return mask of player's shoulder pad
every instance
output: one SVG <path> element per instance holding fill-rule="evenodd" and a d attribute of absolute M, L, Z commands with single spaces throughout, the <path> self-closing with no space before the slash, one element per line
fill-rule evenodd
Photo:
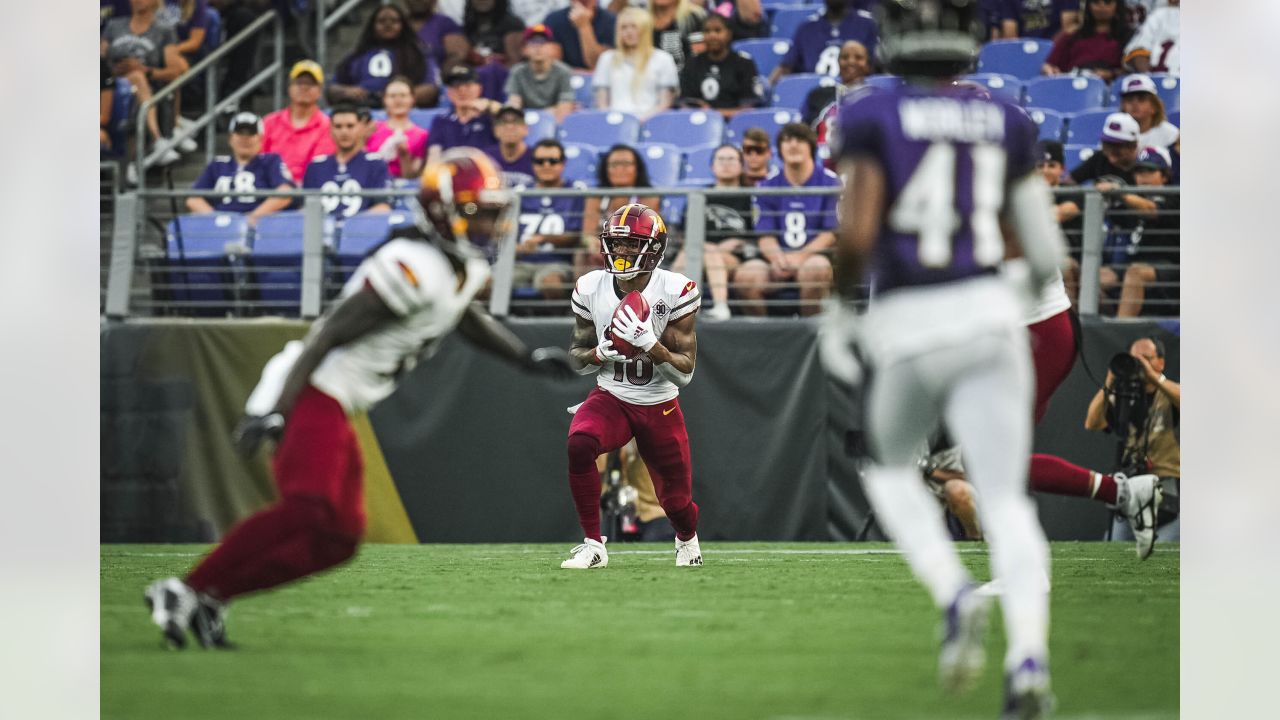
<path fill-rule="evenodd" d="M 602 270 L 592 270 L 579 278 L 575 285 L 575 292 L 582 296 L 588 296 L 593 294 L 598 289 L 602 278 L 608 274 Z"/>

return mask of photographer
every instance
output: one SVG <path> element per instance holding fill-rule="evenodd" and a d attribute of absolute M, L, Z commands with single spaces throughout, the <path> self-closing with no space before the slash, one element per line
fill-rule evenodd
<path fill-rule="evenodd" d="M 1120 353 L 1112 358 L 1105 382 L 1105 390 L 1100 389 L 1090 402 L 1085 421 L 1085 429 L 1099 431 L 1107 430 L 1124 437 L 1120 453 L 1120 469 L 1130 474 L 1153 473 L 1160 477 L 1163 499 L 1158 506 L 1157 534 L 1162 540 L 1173 541 L 1179 540 L 1178 505 L 1180 470 L 1180 446 L 1178 436 L 1180 404 L 1180 385 L 1163 374 L 1165 366 L 1165 347 L 1161 340 L 1149 337 L 1137 340 L 1130 346 L 1128 354 Z M 1122 518 L 1116 518 L 1110 535 L 1117 540 L 1132 539 L 1131 531 Z"/>

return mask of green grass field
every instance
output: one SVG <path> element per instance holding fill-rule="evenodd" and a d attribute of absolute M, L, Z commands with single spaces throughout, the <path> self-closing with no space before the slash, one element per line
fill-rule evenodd
<path fill-rule="evenodd" d="M 101 552 L 101 717 L 118 719 L 283 718 L 617 718 L 676 719 L 993 718 L 999 713 L 1003 632 L 994 616 L 987 673 L 979 688 L 959 699 L 942 696 L 935 683 L 936 614 L 899 555 L 878 544 L 705 544 L 705 567 L 677 570 L 667 545 L 613 545 L 607 570 L 571 573 L 557 568 L 569 545 L 365 546 L 352 564 L 329 574 L 235 603 L 227 623 L 236 651 L 166 651 L 142 604 L 142 589 L 152 578 L 183 573 L 206 548 L 186 545 L 104 546 Z M 1177 718 L 1179 687 L 1179 555 L 1177 546 L 1160 546 L 1149 561 L 1137 562 L 1131 544 L 1063 543 L 1053 545 L 1052 660 L 1059 718 Z M 964 560 L 978 578 L 989 578 L 985 545 L 961 544 Z"/>

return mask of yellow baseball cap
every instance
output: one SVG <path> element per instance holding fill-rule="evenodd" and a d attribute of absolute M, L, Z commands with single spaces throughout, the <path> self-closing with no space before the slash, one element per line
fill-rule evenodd
<path fill-rule="evenodd" d="M 297 62 L 293 65 L 289 73 L 289 79 L 292 80 L 303 74 L 311 74 L 317 82 L 322 85 L 324 84 L 324 73 L 322 68 L 316 61 L 305 59 Z"/>

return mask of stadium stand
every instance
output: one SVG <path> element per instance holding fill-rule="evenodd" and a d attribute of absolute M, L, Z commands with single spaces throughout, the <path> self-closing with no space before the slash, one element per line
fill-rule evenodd
<path fill-rule="evenodd" d="M 301 271 L 303 247 L 303 215 L 299 210 L 263 216 L 254 231 L 250 253 L 244 258 L 249 274 L 250 297 L 262 304 L 267 311 L 292 316 L 299 314 L 301 295 Z"/>
<path fill-rule="evenodd" d="M 616 144 L 633 144 L 639 140 L 640 124 L 636 117 L 628 113 L 609 110 L 591 110 L 574 113 L 566 117 L 559 127 L 559 137 L 562 142 L 574 142 L 606 147 Z"/>
<path fill-rule="evenodd" d="M 421 128 L 429 129 L 436 117 L 447 113 L 449 110 L 445 108 L 414 108 L 409 111 L 409 118 L 411 122 Z"/>
<path fill-rule="evenodd" d="M 566 163 L 563 176 L 571 183 L 583 182 L 589 187 L 595 186 L 597 182 L 597 170 L 599 162 L 600 149 L 592 145 L 573 142 L 564 142 L 565 156 Z"/>
<path fill-rule="evenodd" d="M 715 147 L 707 147 L 698 149 L 685 153 L 683 165 L 682 183 L 689 185 L 709 185 L 715 181 L 710 166 Z"/>
<path fill-rule="evenodd" d="M 591 83 L 591 77 L 589 74 L 575 73 L 570 77 L 570 83 L 575 93 L 575 101 L 579 108 L 586 109 L 591 109 L 594 105 L 594 101 Z"/>
<path fill-rule="evenodd" d="M 799 73 L 782 77 L 773 88 L 771 97 L 772 105 L 777 108 L 801 109 L 809 93 L 814 89 L 822 85 L 832 86 L 836 84 L 836 79 L 830 76 L 808 73 Z"/>
<path fill-rule="evenodd" d="M 677 184 L 683 163 L 683 154 L 677 145 L 669 143 L 639 143 L 634 146 L 644 159 L 652 186 L 657 187 L 671 187 Z"/>
<path fill-rule="evenodd" d="M 1107 117 L 1114 110 L 1108 109 L 1080 112 L 1066 117 L 1067 122 L 1065 140 L 1066 144 L 1077 144 L 1090 145 L 1097 142 Z"/>
<path fill-rule="evenodd" d="M 963 79 L 985 86 L 994 96 L 1001 97 L 1017 104 L 1022 104 L 1024 85 L 1022 81 L 1012 75 L 997 73 L 976 73 L 967 76 Z"/>
<path fill-rule="evenodd" d="M 800 26 L 807 22 L 818 18 L 821 11 L 821 7 L 810 7 L 784 6 L 777 9 L 773 14 L 770 24 L 771 37 L 791 40 Z"/>
<path fill-rule="evenodd" d="M 780 63 L 782 59 L 790 49 L 791 43 L 789 39 L 771 38 L 737 40 L 730 45 L 734 51 L 745 53 L 753 59 L 761 76 L 768 77 Z"/>
<path fill-rule="evenodd" d="M 1059 112 L 1049 109 L 1028 107 L 1026 111 L 1039 128 L 1039 138 L 1043 140 L 1051 140 L 1062 141 L 1065 125 L 1064 116 Z"/>
<path fill-rule="evenodd" d="M 338 274 L 344 282 L 368 251 L 386 241 L 393 229 L 409 223 L 411 219 L 408 213 L 401 211 L 394 211 L 390 213 L 360 213 L 346 220 L 335 238 L 335 258 Z"/>
<path fill-rule="evenodd" d="M 723 135 L 725 123 L 719 113 L 700 110 L 671 110 L 656 115 L 645 121 L 640 130 L 640 139 L 646 142 L 660 142 L 673 144 L 687 151 L 697 148 L 719 144 Z"/>
<path fill-rule="evenodd" d="M 526 142 L 531 146 L 539 140 L 549 138 L 555 138 L 557 134 L 557 126 L 554 116 L 550 111 L 543 109 L 527 109 L 525 113 L 525 121 L 529 131 Z"/>
<path fill-rule="evenodd" d="M 232 298 L 230 290 L 237 285 L 235 278 L 242 266 L 228 250 L 240 252 L 248 248 L 249 226 L 245 216 L 237 213 L 214 213 L 202 215 L 182 215 L 170 222 L 166 235 L 166 274 L 160 281 L 164 288 L 162 292 L 176 305 L 185 305 L 192 316 L 224 316 L 231 307 Z"/>
<path fill-rule="evenodd" d="M 992 41 L 983 46 L 978 55 L 977 70 L 981 73 L 1001 73 L 1011 75 L 1024 81 L 1040 77 L 1042 65 L 1052 49 L 1052 41 L 1032 38 L 1013 39 Z"/>
<path fill-rule="evenodd" d="M 1064 164 L 1067 171 L 1069 172 L 1074 169 L 1086 160 L 1096 152 L 1096 146 L 1093 142 L 1089 144 L 1070 144 L 1064 146 Z"/>
<path fill-rule="evenodd" d="M 740 112 L 731 119 L 726 127 L 725 140 L 738 143 L 742 132 L 751 127 L 759 127 L 765 130 L 769 135 L 771 143 L 775 140 L 778 132 L 782 126 L 788 123 L 800 121 L 800 116 L 798 111 L 777 108 L 769 109 L 751 110 Z"/>
<path fill-rule="evenodd" d="M 1081 76 L 1059 76 L 1039 78 L 1028 82 L 1025 87 L 1026 106 L 1050 109 L 1065 113 L 1077 112 L 1096 109 L 1104 106 L 1108 91 L 1107 84 L 1099 78 Z"/>

